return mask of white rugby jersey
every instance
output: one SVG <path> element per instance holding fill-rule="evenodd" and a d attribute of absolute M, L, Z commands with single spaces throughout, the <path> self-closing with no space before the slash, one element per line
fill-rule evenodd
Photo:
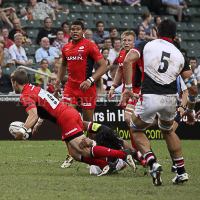
<path fill-rule="evenodd" d="M 143 58 L 144 66 L 144 81 L 143 79 L 141 94 L 173 94 L 177 93 L 176 78 L 185 67 L 188 71 L 190 67 L 186 67 L 184 58 L 180 51 L 170 42 L 172 40 L 161 38 L 163 39 L 157 39 L 150 42 L 143 42 L 139 43 L 135 48 L 131 49 L 138 53 L 140 58 Z"/>

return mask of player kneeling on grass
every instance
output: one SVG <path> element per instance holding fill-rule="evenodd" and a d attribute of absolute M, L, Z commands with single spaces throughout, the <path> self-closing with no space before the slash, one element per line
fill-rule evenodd
<path fill-rule="evenodd" d="M 103 169 L 102 173 L 97 176 L 100 176 L 112 172 L 115 168 L 115 164 L 111 162 L 105 161 L 98 158 L 114 157 L 122 159 L 135 170 L 135 164 L 133 160 L 133 157 L 135 153 L 132 149 L 124 150 L 115 150 L 100 146 L 88 147 L 81 149 L 79 146 L 79 144 L 85 137 L 83 132 L 82 123 L 79 113 L 75 109 L 64 104 L 55 98 L 53 95 L 39 87 L 35 87 L 35 86 L 28 83 L 28 78 L 25 70 L 19 69 L 14 71 L 11 75 L 11 81 L 14 88 L 16 94 L 21 94 L 20 100 L 22 104 L 26 109 L 28 117 L 23 127 L 19 131 L 15 131 L 16 137 L 14 138 L 21 140 L 25 140 L 24 136 L 27 130 L 35 124 L 38 120 L 38 116 L 43 119 L 47 119 L 57 124 L 61 128 L 62 132 L 62 140 L 67 141 L 69 144 L 73 158 L 78 161 L 87 163 L 88 164 L 97 165 Z"/>

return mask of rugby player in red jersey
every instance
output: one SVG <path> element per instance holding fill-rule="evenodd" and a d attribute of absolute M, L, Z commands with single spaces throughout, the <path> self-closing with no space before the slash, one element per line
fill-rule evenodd
<path fill-rule="evenodd" d="M 38 116 L 43 119 L 47 119 L 55 123 L 61 128 L 62 132 L 62 140 L 67 141 L 70 147 L 73 158 L 78 161 L 96 165 L 103 169 L 102 173 L 97 176 L 104 175 L 111 172 L 115 169 L 115 164 L 111 162 L 98 159 L 100 158 L 113 157 L 122 159 L 135 170 L 135 164 L 132 157 L 133 157 L 135 153 L 132 149 L 124 150 L 115 150 L 108 148 L 100 146 L 88 147 L 80 148 L 79 144 L 85 137 L 83 132 L 82 121 L 78 112 L 73 108 L 69 106 L 64 104 L 54 97 L 53 95 L 39 87 L 37 87 L 28 83 L 28 78 L 25 70 L 21 69 L 14 71 L 11 75 L 11 81 L 15 91 L 17 94 L 21 94 L 20 100 L 22 104 L 26 109 L 28 117 L 23 127 L 19 131 L 15 131 L 16 139 L 25 139 L 26 131 L 34 125 L 38 119 Z"/>
<path fill-rule="evenodd" d="M 125 88 L 125 85 L 123 67 L 124 60 L 126 56 L 126 55 L 129 51 L 131 49 L 135 46 L 134 45 L 136 37 L 135 33 L 132 31 L 125 31 L 121 36 L 122 40 L 122 44 L 124 48 L 120 53 L 118 57 L 118 68 L 111 88 L 108 95 L 108 99 L 113 99 L 114 90 L 121 82 L 122 81 L 124 85 L 123 90 L 124 92 Z M 133 92 L 137 94 L 140 92 L 141 78 L 142 65 L 142 61 L 140 60 L 138 60 L 138 62 L 133 64 L 132 67 L 132 85 L 128 86 L 131 87 L 132 87 Z M 133 100 L 131 99 L 125 103 L 122 107 L 126 108 L 125 111 L 125 118 L 128 125 L 130 128 L 130 120 L 133 108 L 133 107 L 136 103 L 136 99 L 135 101 L 131 101 Z M 143 164 L 145 164 L 145 160 L 143 160 L 142 156 L 139 151 L 136 159 Z M 132 143 L 132 147 L 135 149 L 137 149 L 131 136 L 131 134 L 130 133 L 130 138 Z M 126 106 L 127 104 L 127 108 Z"/>
<path fill-rule="evenodd" d="M 59 89 L 59 85 L 61 81 L 66 74 L 66 70 L 68 70 L 68 81 L 64 90 L 64 95 L 62 101 L 67 104 L 73 107 L 80 106 L 82 109 L 83 117 L 84 121 L 93 121 L 94 109 L 96 105 L 96 96 L 97 98 L 96 89 L 96 85 L 94 84 L 107 70 L 106 64 L 104 59 L 99 50 L 97 45 L 87 39 L 83 38 L 84 30 L 84 26 L 82 22 L 78 20 L 71 23 L 70 32 L 73 41 L 69 43 L 64 46 L 62 52 L 62 64 L 58 76 L 55 88 L 55 96 L 57 96 Z M 69 167 L 73 161 L 68 154 L 68 156 L 66 160 L 61 167 Z M 94 62 L 98 65 L 98 69 L 93 75 L 92 73 Z M 91 137 L 91 135 L 88 136 Z M 68 150 L 69 153 L 69 147 Z"/>

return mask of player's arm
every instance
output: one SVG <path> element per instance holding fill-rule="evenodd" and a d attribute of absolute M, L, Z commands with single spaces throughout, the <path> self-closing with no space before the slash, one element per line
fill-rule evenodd
<path fill-rule="evenodd" d="M 54 95 L 57 99 L 58 97 L 58 93 L 62 92 L 60 90 L 60 86 L 59 86 L 61 82 L 66 74 L 67 68 L 67 60 L 63 59 L 62 58 L 62 62 L 61 67 L 58 74 L 58 78 L 56 80 Z"/>
<path fill-rule="evenodd" d="M 37 108 L 31 108 L 31 109 L 27 111 L 28 117 L 23 127 L 18 131 L 14 132 L 16 134 L 15 138 L 19 140 L 20 140 L 24 139 L 25 141 L 25 135 L 26 131 L 34 125 L 38 119 Z"/>
<path fill-rule="evenodd" d="M 121 81 L 122 77 L 122 75 L 118 66 L 116 73 L 111 87 L 108 95 L 108 99 L 112 99 L 110 100 L 114 99 L 113 95 L 115 90 L 119 85 Z"/>
<path fill-rule="evenodd" d="M 188 117 L 188 122 L 185 122 L 190 125 L 194 124 L 194 117 L 193 113 L 196 102 L 198 98 L 198 97 L 197 81 L 195 77 L 191 70 L 187 70 L 189 71 L 183 71 L 181 74 L 182 77 L 188 89 L 188 98 L 186 112 L 182 115 Z"/>

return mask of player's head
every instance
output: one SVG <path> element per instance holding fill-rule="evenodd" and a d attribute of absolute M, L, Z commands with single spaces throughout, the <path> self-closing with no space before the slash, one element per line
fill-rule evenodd
<path fill-rule="evenodd" d="M 79 41 L 83 38 L 84 30 L 84 25 L 80 20 L 76 20 L 72 22 L 70 28 L 70 34 L 72 38 L 73 42 L 77 42 Z"/>
<path fill-rule="evenodd" d="M 115 132 L 111 129 L 104 129 L 100 131 L 96 134 L 96 139 L 97 145 L 102 146 L 109 148 L 115 149 L 117 150 L 121 150 L 123 146 L 123 141 L 118 138 Z"/>
<path fill-rule="evenodd" d="M 128 51 L 132 48 L 134 47 L 134 43 L 136 38 L 135 32 L 130 30 L 126 30 L 128 31 L 123 32 L 121 36 L 122 42 L 122 44 L 125 50 Z"/>
<path fill-rule="evenodd" d="M 22 91 L 24 85 L 28 83 L 28 77 L 26 71 L 23 69 L 18 69 L 14 71 L 11 75 L 11 79 L 12 85 L 14 89 L 16 94 L 20 94 Z"/>
<path fill-rule="evenodd" d="M 176 36 L 176 23 L 174 22 L 170 19 L 164 19 L 166 20 L 162 20 L 162 21 L 158 26 L 158 37 L 163 37 L 170 38 L 170 39 L 174 40 Z"/>

